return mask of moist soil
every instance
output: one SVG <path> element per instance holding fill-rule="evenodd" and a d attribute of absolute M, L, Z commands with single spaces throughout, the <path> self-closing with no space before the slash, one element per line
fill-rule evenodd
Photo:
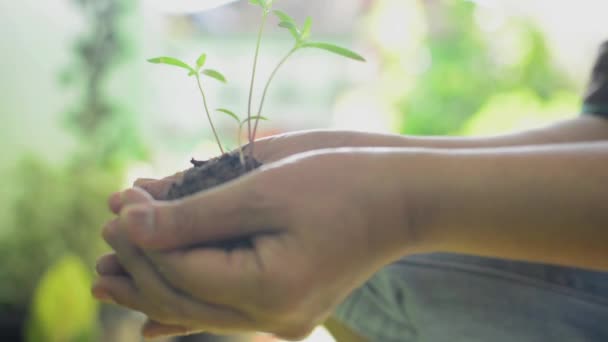
<path fill-rule="evenodd" d="M 192 160 L 193 167 L 186 171 L 181 181 L 172 185 L 168 193 L 166 200 L 174 200 L 186 197 L 215 187 L 236 179 L 261 166 L 262 164 L 254 158 L 245 155 L 245 166 L 241 163 L 238 152 L 228 153 L 216 158 L 205 161 Z"/>
<path fill-rule="evenodd" d="M 165 199 L 166 200 L 175 200 L 190 196 L 200 192 L 208 190 L 236 179 L 263 165 L 254 158 L 247 156 L 244 157 L 245 165 L 241 163 L 240 157 L 238 152 L 233 152 L 205 161 L 191 160 L 193 167 L 185 171 L 181 181 L 173 183 Z M 220 248 L 228 250 L 232 250 L 240 248 L 252 248 L 252 238 L 241 238 L 225 240 L 197 245 L 197 247 L 201 247 Z"/>

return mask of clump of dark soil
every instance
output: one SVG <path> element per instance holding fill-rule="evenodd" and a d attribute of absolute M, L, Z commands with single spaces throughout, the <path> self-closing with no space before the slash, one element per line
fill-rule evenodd
<path fill-rule="evenodd" d="M 254 158 L 247 156 L 244 157 L 245 165 L 242 164 L 238 152 L 233 152 L 205 161 L 191 160 L 193 167 L 186 171 L 181 181 L 173 184 L 170 189 L 165 200 L 177 200 L 215 187 L 236 179 L 263 165 Z M 225 240 L 206 243 L 196 247 L 218 248 L 228 250 L 253 247 L 253 237 L 239 237 Z"/>
<path fill-rule="evenodd" d="M 226 154 L 219 157 L 205 161 L 192 160 L 193 167 L 185 172 L 182 180 L 178 183 L 174 183 L 170 189 L 167 196 L 166 200 L 176 200 L 223 184 L 238 178 L 255 169 L 263 165 L 254 158 L 245 155 L 245 166 L 241 163 L 238 152 Z"/>

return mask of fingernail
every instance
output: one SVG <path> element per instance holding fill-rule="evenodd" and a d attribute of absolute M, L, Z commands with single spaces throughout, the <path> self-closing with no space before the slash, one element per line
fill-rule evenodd
<path fill-rule="evenodd" d="M 130 229 L 133 229 L 138 232 L 145 235 L 153 233 L 155 229 L 154 214 L 154 208 L 150 206 L 135 206 L 128 209 L 126 213 L 127 224 Z"/>

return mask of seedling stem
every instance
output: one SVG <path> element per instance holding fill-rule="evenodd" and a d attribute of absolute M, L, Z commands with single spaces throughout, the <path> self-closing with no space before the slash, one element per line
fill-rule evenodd
<path fill-rule="evenodd" d="M 200 77 L 198 74 L 196 74 L 197 84 L 203 100 L 203 103 L 207 117 L 213 132 L 215 138 L 220 150 L 223 155 L 225 152 L 220 141 L 217 131 L 213 123 L 208 107 L 206 97 L 201 84 Z"/>

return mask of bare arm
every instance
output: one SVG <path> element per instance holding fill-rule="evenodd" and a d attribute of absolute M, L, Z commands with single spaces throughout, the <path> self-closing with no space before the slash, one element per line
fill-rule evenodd
<path fill-rule="evenodd" d="M 449 148 L 483 148 L 551 144 L 608 140 L 608 120 L 592 115 L 585 115 L 571 119 L 562 121 L 543 127 L 502 135 L 483 137 L 427 137 L 391 135 L 351 132 L 341 132 L 345 137 L 346 142 L 354 146 L 408 147 Z"/>
<path fill-rule="evenodd" d="M 411 246 L 411 232 L 402 240 L 404 246 L 409 246 L 409 253 L 441 251 L 498 257 L 597 269 L 608 270 L 608 142 L 497 149 L 437 150 L 422 152 L 413 159 L 408 151 L 399 163 L 400 170 L 404 170 L 402 191 L 404 198 L 412 198 L 424 208 L 415 220 L 416 244 Z"/>
<path fill-rule="evenodd" d="M 559 122 L 543 127 L 503 135 L 483 137 L 426 137 L 371 133 L 352 131 L 318 130 L 295 132 L 269 137 L 256 141 L 256 157 L 263 162 L 272 162 L 299 153 L 321 149 L 347 147 L 419 147 L 449 149 L 458 148 L 482 148 L 536 145 L 608 140 L 608 120 L 592 115 L 587 115 Z"/>

